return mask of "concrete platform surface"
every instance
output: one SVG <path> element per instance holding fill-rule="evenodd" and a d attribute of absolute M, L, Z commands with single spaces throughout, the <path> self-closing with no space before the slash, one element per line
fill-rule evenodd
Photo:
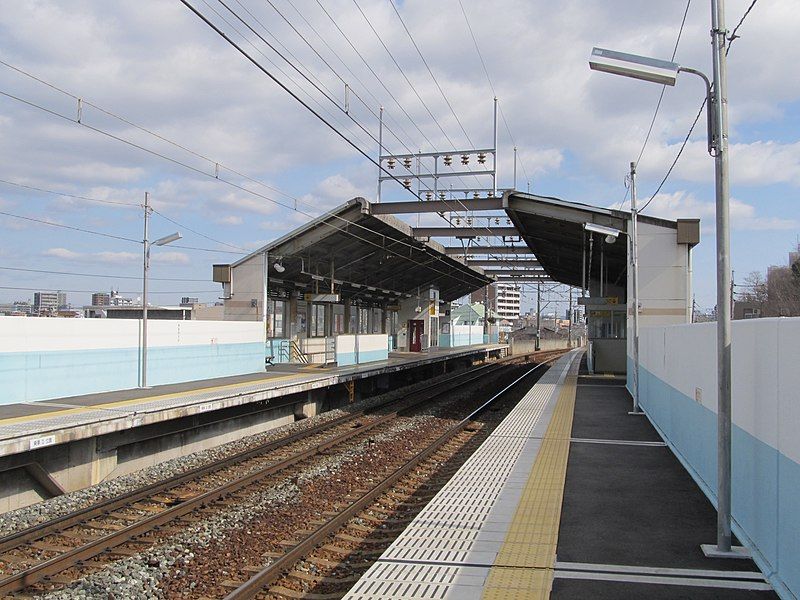
<path fill-rule="evenodd" d="M 277 365 L 259 373 L 157 386 L 152 388 L 121 390 L 33 402 L 0 405 L 0 456 L 4 456 L 157 422 L 231 407 L 250 402 L 259 402 L 290 394 L 311 390 L 460 357 L 485 354 L 508 348 L 500 344 L 483 344 L 410 354 L 385 360 L 344 367 L 319 367 L 311 365 Z"/>
<path fill-rule="evenodd" d="M 574 351 L 554 363 L 501 424 L 346 595 L 347 600 L 386 599 L 527 599 L 546 598 L 569 599 L 723 599 L 778 598 L 752 560 L 705 559 L 699 545 L 715 541 L 716 521 L 714 509 L 644 416 L 629 416 L 630 398 L 620 378 L 579 375 L 580 351 Z"/>

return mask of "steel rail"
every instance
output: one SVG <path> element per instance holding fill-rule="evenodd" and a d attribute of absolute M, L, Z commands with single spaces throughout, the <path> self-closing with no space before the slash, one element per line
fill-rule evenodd
<path fill-rule="evenodd" d="M 114 497 L 17 532 L 0 537 L 0 553 L 57 532 L 80 523 L 102 516 L 147 497 L 161 493 L 190 481 L 282 447 L 311 436 L 324 432 L 337 426 L 363 417 L 395 403 L 404 401 L 424 391 L 416 389 L 394 400 L 389 400 L 373 407 L 328 421 L 301 431 L 232 455 L 218 461 L 197 467 L 185 472 Z M 436 383 L 434 387 L 448 384 L 470 372 L 461 372 Z M 471 372 L 485 369 L 497 363 L 485 364 Z"/>
<path fill-rule="evenodd" d="M 316 529 L 297 545 L 268 566 L 257 573 L 246 582 L 226 596 L 224 600 L 247 600 L 255 597 L 263 591 L 266 586 L 274 582 L 291 568 L 302 557 L 367 507 L 376 499 L 388 490 L 409 473 L 420 463 L 432 455 L 463 429 L 470 421 L 483 412 L 501 396 L 544 365 L 558 358 L 554 356 L 546 361 L 536 365 L 481 405 L 466 417 L 450 428 L 425 449 L 419 452 L 399 469 L 385 478 L 343 511 Z"/>
<path fill-rule="evenodd" d="M 446 386 L 443 390 L 430 394 L 430 389 L 417 390 L 408 394 L 405 398 L 421 395 L 420 399 L 409 406 L 382 416 L 372 423 L 347 431 L 311 448 L 302 451 L 247 475 L 235 479 L 156 514 L 80 546 L 0 580 L 0 595 L 19 591 L 43 579 L 110 550 L 169 522 L 265 478 L 275 474 L 324 451 L 365 433 L 398 417 L 435 398 L 452 392 L 455 386 L 461 386 L 484 377 L 487 373 L 501 369 L 506 364 L 495 362 L 464 373 L 460 373 L 442 382 L 437 382 L 432 388 Z M 381 405 L 397 403 L 397 399 Z M 370 413 L 378 408 L 373 406 Z"/>

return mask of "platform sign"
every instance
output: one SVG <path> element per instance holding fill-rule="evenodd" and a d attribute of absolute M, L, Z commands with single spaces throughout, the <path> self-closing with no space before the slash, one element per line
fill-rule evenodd
<path fill-rule="evenodd" d="M 596 306 L 617 305 L 620 303 L 620 299 L 617 295 L 612 297 L 582 297 L 578 298 L 578 304 L 581 305 L 592 306 Z"/>
<path fill-rule="evenodd" d="M 340 294 L 336 293 L 330 294 L 325 294 L 305 293 L 305 300 L 311 302 L 336 303 L 340 301 Z"/>

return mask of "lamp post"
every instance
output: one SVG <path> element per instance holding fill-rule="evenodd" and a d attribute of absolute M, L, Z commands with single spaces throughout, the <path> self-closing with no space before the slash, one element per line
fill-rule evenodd
<path fill-rule="evenodd" d="M 177 232 L 167 236 L 158 239 L 153 242 L 149 242 L 149 221 L 152 210 L 149 204 L 149 193 L 145 191 L 144 214 L 143 264 L 142 305 L 142 340 L 141 363 L 140 387 L 147 388 L 147 351 L 148 347 L 147 337 L 148 315 L 148 283 L 150 252 L 152 246 L 162 246 L 181 239 L 181 234 Z"/>
<path fill-rule="evenodd" d="M 728 140 L 726 38 L 724 14 L 724 0 L 711 0 L 713 79 L 713 86 L 706 75 L 699 71 L 671 62 L 598 48 L 594 48 L 589 62 L 591 69 L 672 86 L 676 84 L 678 72 L 688 72 L 701 77 L 706 85 L 708 108 L 708 151 L 715 159 L 717 280 L 717 369 L 718 373 L 717 432 L 717 545 L 703 544 L 702 548 L 707 557 L 747 557 L 747 549 L 731 546 L 731 315 Z"/>

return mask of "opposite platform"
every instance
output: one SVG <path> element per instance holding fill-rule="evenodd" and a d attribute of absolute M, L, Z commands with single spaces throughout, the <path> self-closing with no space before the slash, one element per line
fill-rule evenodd
<path fill-rule="evenodd" d="M 574 351 L 558 360 L 526 395 L 503 422 L 348 593 L 347 600 L 413 599 L 656 598 L 776 598 L 764 578 L 751 561 L 710 561 L 703 558 L 698 545 L 714 538 L 714 510 L 644 417 L 628 416 L 629 398 L 620 379 L 579 377 L 580 351 Z"/>
<path fill-rule="evenodd" d="M 249 403 L 269 401 L 281 397 L 375 376 L 394 373 L 432 363 L 464 357 L 482 358 L 507 350 L 505 345 L 490 344 L 440 349 L 352 366 L 323 368 L 309 365 L 277 365 L 259 373 L 157 386 L 152 388 L 113 391 L 34 402 L 0 405 L 0 457 L 165 421 L 238 406 Z"/>

